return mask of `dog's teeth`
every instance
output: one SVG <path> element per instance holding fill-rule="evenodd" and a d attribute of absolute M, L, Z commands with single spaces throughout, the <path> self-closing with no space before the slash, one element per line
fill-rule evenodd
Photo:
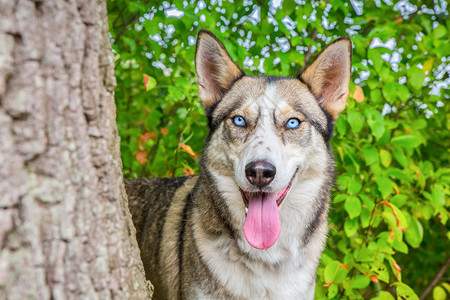
<path fill-rule="evenodd" d="M 245 207 L 245 213 L 248 214 L 248 209 L 249 208 Z"/>

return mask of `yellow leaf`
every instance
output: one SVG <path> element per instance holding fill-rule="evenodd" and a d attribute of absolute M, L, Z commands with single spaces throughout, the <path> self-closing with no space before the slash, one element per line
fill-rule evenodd
<path fill-rule="evenodd" d="M 425 74 L 427 74 L 431 71 L 433 64 L 434 59 L 432 58 L 431 58 L 426 61 L 425 62 L 423 65 L 423 72 L 424 70 Z"/>
<path fill-rule="evenodd" d="M 152 77 L 148 75 L 144 74 L 141 75 L 143 75 L 144 85 L 144 89 L 145 91 L 149 91 L 150 90 L 156 86 L 156 82 L 155 78 Z"/>
<path fill-rule="evenodd" d="M 341 161 L 344 161 L 344 152 L 342 147 L 341 146 L 337 146 L 337 148 Z"/>
<path fill-rule="evenodd" d="M 197 160 L 198 156 L 192 149 L 189 145 L 186 145 L 182 143 L 178 143 L 179 146 L 186 152 Z"/>

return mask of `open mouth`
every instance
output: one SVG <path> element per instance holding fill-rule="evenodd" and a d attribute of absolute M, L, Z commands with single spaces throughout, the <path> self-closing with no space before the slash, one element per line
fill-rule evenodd
<path fill-rule="evenodd" d="M 246 207 L 246 218 L 244 224 L 243 231 L 246 238 L 250 245 L 258 249 L 267 249 L 275 243 L 281 232 L 281 224 L 280 220 L 279 207 L 287 195 L 291 187 L 297 171 L 296 170 L 289 183 L 284 189 L 278 192 L 269 193 L 263 192 L 247 192 L 240 190 Z"/>
<path fill-rule="evenodd" d="M 280 191 L 275 193 L 276 197 L 276 203 L 279 207 L 287 195 L 291 187 L 296 174 L 298 170 L 297 168 L 289 183 L 284 189 Z M 272 194 L 274 193 L 256 192 L 246 192 L 241 189 L 240 190 L 240 191 L 244 201 L 246 209 L 246 215 L 248 212 L 249 202 L 249 198 L 259 195 L 263 196 L 263 198 L 265 194 Z"/>

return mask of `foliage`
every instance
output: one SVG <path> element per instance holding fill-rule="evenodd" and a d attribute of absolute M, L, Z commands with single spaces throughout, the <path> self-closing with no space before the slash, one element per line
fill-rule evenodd
<path fill-rule="evenodd" d="M 348 106 L 338 120 L 332 145 L 335 152 L 338 176 L 330 218 L 330 232 L 327 246 L 318 271 L 316 297 L 334 299 L 417 299 L 434 278 L 447 259 L 449 246 L 448 219 L 450 171 L 449 166 L 450 116 L 449 97 L 450 21 L 445 3 L 437 1 L 401 1 L 393 5 L 388 1 L 299 1 L 285 0 L 278 6 L 261 1 L 228 2 L 217 0 L 208 5 L 203 1 L 187 1 L 161 2 L 110 0 L 108 4 L 111 35 L 116 61 L 117 88 L 116 92 L 117 116 L 125 176 L 129 177 L 150 176 L 180 176 L 198 171 L 197 159 L 208 129 L 198 98 L 194 69 L 195 37 L 200 28 L 210 29 L 223 41 L 231 56 L 248 74 L 295 75 L 298 69 L 310 62 L 324 46 L 337 37 L 350 35 L 354 46 L 353 55 L 352 96 L 348 100 Z M 449 285 L 440 280 L 428 298 L 440 299 L 449 298 Z"/>

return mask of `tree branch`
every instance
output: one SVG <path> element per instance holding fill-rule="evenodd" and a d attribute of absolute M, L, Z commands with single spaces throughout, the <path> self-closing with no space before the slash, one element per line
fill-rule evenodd
<path fill-rule="evenodd" d="M 444 274 L 446 270 L 450 264 L 450 257 L 447 259 L 445 263 L 432 281 L 427 287 L 423 293 L 421 294 L 419 299 L 421 300 L 425 299 L 428 294 L 432 289 L 439 281 Z"/>

